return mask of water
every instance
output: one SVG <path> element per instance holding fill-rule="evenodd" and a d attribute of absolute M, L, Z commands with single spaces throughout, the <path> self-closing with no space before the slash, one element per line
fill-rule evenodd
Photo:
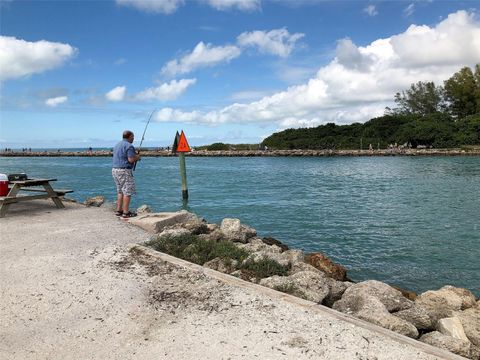
<path fill-rule="evenodd" d="M 306 251 L 321 251 L 348 268 L 350 277 L 355 280 L 375 279 L 419 292 L 449 284 L 467 288 L 480 295 L 480 157 L 382 157 L 286 158 L 186 158 L 190 199 L 187 208 L 211 222 L 218 222 L 225 217 L 235 217 L 255 228 L 261 236 L 272 236 L 295 248 L 300 248 Z M 71 196 L 82 201 L 89 196 L 103 194 L 112 202 L 116 196 L 111 174 L 111 158 L 0 158 L 0 172 L 11 173 L 24 171 L 31 177 L 58 177 L 57 188 L 70 188 L 76 190 Z M 133 201 L 133 207 L 147 202 L 155 211 L 174 211 L 182 208 L 180 175 L 178 158 L 143 158 L 135 172 L 138 194 Z"/>

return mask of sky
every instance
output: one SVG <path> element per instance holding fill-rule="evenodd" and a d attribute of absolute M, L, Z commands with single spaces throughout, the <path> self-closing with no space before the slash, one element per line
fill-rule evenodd
<path fill-rule="evenodd" d="M 383 114 L 386 106 L 392 107 L 395 93 L 418 81 L 432 81 L 440 85 L 462 67 L 480 63 L 480 1 L 368 1 L 278 0 L 160 0 L 46 1 L 0 0 L 0 147 L 64 148 L 71 147 L 110 147 L 120 140 L 123 129 L 135 131 L 138 145 L 150 114 L 154 112 L 142 146 L 157 147 L 171 145 L 177 130 L 184 130 L 190 145 L 197 146 L 217 142 L 234 143 L 258 143 L 271 134 L 288 128 L 311 127 L 327 123 L 346 124 L 365 121 Z"/>

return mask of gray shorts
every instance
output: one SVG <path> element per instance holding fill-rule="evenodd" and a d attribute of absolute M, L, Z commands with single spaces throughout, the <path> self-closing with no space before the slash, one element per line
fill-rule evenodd
<path fill-rule="evenodd" d="M 127 196 L 130 196 L 136 193 L 135 184 L 132 169 L 126 169 L 112 168 L 112 175 L 117 188 L 117 192 Z"/>

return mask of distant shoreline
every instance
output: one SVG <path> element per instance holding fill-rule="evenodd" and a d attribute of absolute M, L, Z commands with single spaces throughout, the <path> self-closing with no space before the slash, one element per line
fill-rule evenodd
<path fill-rule="evenodd" d="M 462 149 L 382 149 L 378 150 L 265 150 L 230 150 L 212 151 L 200 150 L 187 153 L 191 157 L 314 157 L 347 156 L 480 156 L 480 149 L 472 149 L 468 150 Z M 18 151 L 0 152 L 0 157 L 112 157 L 112 152 L 108 150 L 86 151 L 54 151 L 38 151 L 26 152 Z M 178 155 L 166 150 L 141 150 L 142 157 L 174 157 Z"/>

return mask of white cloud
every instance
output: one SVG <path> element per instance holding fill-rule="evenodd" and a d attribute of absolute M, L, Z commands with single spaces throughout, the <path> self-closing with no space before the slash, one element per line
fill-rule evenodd
<path fill-rule="evenodd" d="M 114 102 L 118 102 L 123 100 L 125 96 L 126 92 L 126 87 L 124 86 L 118 86 L 113 89 L 105 94 L 105 98 L 110 101 Z"/>
<path fill-rule="evenodd" d="M 198 68 L 214 66 L 220 63 L 228 62 L 233 59 L 239 56 L 241 52 L 239 48 L 231 45 L 214 47 L 212 44 L 204 44 L 203 42 L 199 42 L 195 47 L 192 52 L 184 56 L 179 60 L 175 59 L 168 62 L 161 70 L 162 74 L 172 76 L 188 73 Z"/>
<path fill-rule="evenodd" d="M 4 36 L 0 36 L 0 81 L 25 77 L 33 74 L 40 73 L 62 66 L 67 61 L 73 57 L 77 53 L 77 49 L 67 44 L 44 41 L 30 42 L 12 37 Z"/>
<path fill-rule="evenodd" d="M 385 106 L 391 106 L 394 94 L 398 91 L 409 87 L 411 83 L 419 81 L 433 81 L 440 84 L 463 66 L 472 66 L 480 61 L 480 24 L 474 20 L 473 15 L 463 11 L 458 11 L 433 27 L 423 26 L 412 26 L 403 33 L 384 39 L 379 39 L 363 47 L 358 47 L 349 39 L 340 40 L 337 47 L 337 56 L 328 64 L 320 68 L 315 76 L 304 84 L 290 87 L 285 90 L 249 103 L 236 103 L 217 110 L 207 111 L 183 111 L 178 109 L 166 108 L 158 112 L 155 120 L 213 124 L 261 122 L 277 124 L 279 128 L 306 126 L 313 126 L 330 122 L 345 124 L 358 121 L 362 122 L 383 114 Z"/>
<path fill-rule="evenodd" d="M 163 101 L 174 100 L 186 91 L 188 87 L 196 83 L 196 79 L 182 79 L 180 80 L 173 80 L 168 83 L 164 83 L 158 86 L 159 87 L 149 88 L 135 95 L 133 99 L 143 101 L 154 100 L 158 100 Z"/>
<path fill-rule="evenodd" d="M 349 39 L 345 38 L 338 41 L 336 51 L 336 57 L 338 62 L 348 68 L 354 68 L 360 70 L 367 71 L 374 62 L 373 58 L 368 54 L 360 52 L 359 48 Z"/>
<path fill-rule="evenodd" d="M 68 97 L 66 96 L 60 96 L 58 97 L 50 98 L 45 101 L 45 104 L 50 107 L 55 107 L 59 105 L 60 104 L 65 103 L 68 99 Z"/>
<path fill-rule="evenodd" d="M 293 50 L 297 41 L 306 35 L 301 33 L 290 34 L 287 29 L 283 28 L 281 29 L 275 29 L 267 32 L 263 31 L 244 32 L 237 37 L 238 44 L 241 46 L 247 47 L 251 46 L 256 47 L 263 53 L 273 54 L 282 57 L 287 57 Z"/>
<path fill-rule="evenodd" d="M 184 5 L 185 1 L 183 0 L 116 0 L 117 4 L 134 8 L 149 13 L 156 13 L 171 14 L 175 12 L 179 7 Z"/>
<path fill-rule="evenodd" d="M 214 8 L 222 11 L 229 10 L 233 8 L 236 8 L 243 11 L 253 11 L 260 10 L 261 6 L 260 0 L 206 0 L 209 5 Z"/>
<path fill-rule="evenodd" d="M 378 11 L 376 10 L 376 6 L 374 5 L 367 5 L 363 10 L 365 13 L 372 17 L 378 15 Z"/>
<path fill-rule="evenodd" d="M 404 15 L 407 17 L 411 16 L 414 12 L 415 11 L 415 7 L 414 3 L 412 3 L 408 5 L 403 11 Z"/>
<path fill-rule="evenodd" d="M 391 37 L 390 42 L 393 50 L 397 57 L 398 66 L 404 65 L 413 66 L 432 66 L 466 64 L 472 64 L 479 61 L 480 55 L 480 31 L 478 22 L 476 22 L 473 14 L 465 11 L 459 11 L 450 15 L 435 27 L 411 25 L 404 33 Z"/>

